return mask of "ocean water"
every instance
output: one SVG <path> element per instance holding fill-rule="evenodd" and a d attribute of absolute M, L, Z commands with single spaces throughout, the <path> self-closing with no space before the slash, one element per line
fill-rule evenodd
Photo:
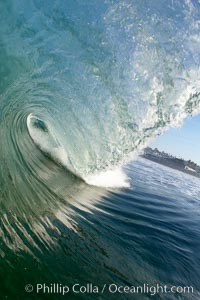
<path fill-rule="evenodd" d="M 61 182 L 54 173 L 54 183 L 57 179 L 62 189 L 48 195 L 47 199 L 37 197 L 32 204 L 28 198 L 27 203 L 7 204 L 7 213 L 1 209 L 1 261 L 0 265 L 1 289 L 1 299 L 153 299 L 195 299 L 199 299 L 200 295 L 199 281 L 200 275 L 199 267 L 200 259 L 200 229 L 199 225 L 200 213 L 200 194 L 199 179 L 146 160 L 141 159 L 125 167 L 130 179 L 130 188 L 105 190 L 101 188 L 91 187 L 76 179 L 72 180 L 70 196 L 65 181 Z M 58 293 L 36 293 L 36 287 L 38 283 L 49 285 L 57 283 L 71 287 L 75 284 L 85 285 L 90 283 L 101 288 L 105 284 L 115 284 L 125 286 L 140 286 L 144 284 L 151 286 L 159 285 L 176 286 L 193 286 L 193 293 L 157 294 L 144 293 L 140 294 L 131 294 L 109 293 L 107 288 L 104 294 L 84 293 L 70 293 L 63 296 Z M 27 293 L 24 288 L 28 284 L 32 284 L 35 290 L 31 293 Z M 63 179 L 64 171 L 60 175 Z"/>
<path fill-rule="evenodd" d="M 200 113 L 200 27 L 200 0 L 123 0 L 52 1 L 38 0 L 0 0 L 0 299 L 130 299 L 199 299 L 200 280 L 199 267 L 200 259 L 199 204 L 200 192 L 198 179 L 142 159 L 137 159 L 139 153 L 156 136 L 172 126 L 180 126 L 185 117 Z M 107 292 L 110 283 L 126 286 L 147 284 L 151 286 L 156 284 L 172 286 L 193 286 L 194 293 L 159 294 L 153 295 L 147 293 L 135 295 Z M 74 284 L 92 284 L 102 288 L 106 283 L 105 293 L 71 293 L 64 295 L 56 293 L 37 293 L 37 284 L 50 285 L 55 283 L 70 286 Z"/>

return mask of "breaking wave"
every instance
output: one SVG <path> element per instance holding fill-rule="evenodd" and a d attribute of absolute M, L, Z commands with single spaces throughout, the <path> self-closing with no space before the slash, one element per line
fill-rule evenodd
<path fill-rule="evenodd" d="M 2 183 L 7 181 L 5 174 L 15 182 L 16 188 L 20 189 L 20 172 L 24 176 L 36 176 L 40 172 L 42 161 L 41 155 L 44 154 L 66 168 L 72 173 L 91 184 L 103 186 L 129 186 L 125 174 L 117 168 L 136 156 L 152 138 L 161 133 L 171 126 L 179 126 L 184 118 L 200 112 L 200 77 L 199 24 L 200 5 L 199 1 L 141 1 L 87 1 L 83 3 L 79 1 L 71 3 L 57 0 L 51 6 L 45 1 L 31 1 L 31 5 L 24 1 L 17 2 L 11 0 L 1 4 L 2 15 L 1 24 L 1 48 L 0 52 L 1 66 L 0 72 L 1 80 L 0 86 L 1 108 L 0 120 L 1 152 L 1 165 Z"/>

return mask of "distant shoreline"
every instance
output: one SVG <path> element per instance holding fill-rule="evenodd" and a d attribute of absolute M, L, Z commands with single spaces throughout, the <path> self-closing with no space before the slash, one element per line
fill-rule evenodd
<path fill-rule="evenodd" d="M 179 158 L 177 158 L 167 153 L 159 151 L 156 147 L 156 149 L 153 149 L 149 147 L 148 147 L 144 149 L 144 153 L 140 155 L 142 157 L 155 162 L 169 167 L 191 175 L 196 177 L 200 178 L 200 166 L 199 166 L 194 162 L 190 160 L 187 161 L 183 159 Z"/>

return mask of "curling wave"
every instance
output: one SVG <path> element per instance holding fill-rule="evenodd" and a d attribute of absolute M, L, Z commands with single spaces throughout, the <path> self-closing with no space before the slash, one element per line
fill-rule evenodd
<path fill-rule="evenodd" d="M 186 116 L 200 113 L 200 80 L 199 21 L 200 5 L 198 1 L 148 1 L 141 4 L 137 1 L 110 1 L 75 3 L 69 5 L 59 0 L 50 6 L 44 2 L 32 1 L 29 8 L 26 1 L 16 2 L 11 0 L 6 4 L 1 3 L 1 10 L 5 18 L 0 21 L 2 44 L 0 55 L 2 64 L 0 69 L 1 79 L 0 87 L 1 103 L 1 122 L 0 137 L 5 142 L 1 144 L 1 174 L 5 174 L 15 182 L 16 189 L 20 191 L 20 171 L 25 177 L 38 175 L 42 162 L 42 153 L 68 169 L 72 173 L 89 183 L 102 186 L 113 185 L 129 185 L 123 171 L 115 170 L 129 160 L 134 158 L 138 153 L 151 139 L 171 126 L 178 126 Z M 7 184 L 6 175 L 0 179 Z M 28 179 L 27 187 L 33 181 Z M 39 155 L 38 148 L 42 151 Z"/>
<path fill-rule="evenodd" d="M 46 282 L 64 282 L 71 286 L 76 282 L 82 283 L 91 282 L 103 287 L 106 281 L 131 286 L 133 282 L 140 287 L 145 281 L 152 287 L 155 283 L 187 286 L 188 282 L 199 291 L 199 210 L 199 180 L 186 174 L 179 174 L 172 170 L 167 172 L 164 168 L 142 160 L 126 167 L 125 163 L 132 159 L 156 136 L 172 126 L 179 126 L 185 117 L 200 113 L 200 43 L 199 32 L 200 0 L 78 0 L 74 1 L 60 0 L 49 1 L 45 0 L 8 0 L 0 2 L 0 221 L 0 256 L 1 298 L 16 299 L 30 299 L 30 293 L 25 294 L 23 286 L 27 287 L 27 283 Z M 82 293 L 76 296 L 85 299 L 94 299 L 95 294 Z M 131 188 L 121 190 L 109 188 L 128 187 L 130 183 Z M 63 296 L 55 294 L 56 299 Z"/>

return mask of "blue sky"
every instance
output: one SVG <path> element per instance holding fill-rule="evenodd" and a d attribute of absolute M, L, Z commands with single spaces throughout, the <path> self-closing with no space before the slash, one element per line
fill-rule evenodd
<path fill-rule="evenodd" d="M 186 118 L 182 127 L 178 128 L 172 128 L 162 135 L 157 137 L 150 145 L 153 148 L 157 147 L 160 150 L 162 150 L 178 157 L 181 157 L 185 159 L 190 159 L 196 162 L 200 165 L 200 115 L 194 117 Z"/>

